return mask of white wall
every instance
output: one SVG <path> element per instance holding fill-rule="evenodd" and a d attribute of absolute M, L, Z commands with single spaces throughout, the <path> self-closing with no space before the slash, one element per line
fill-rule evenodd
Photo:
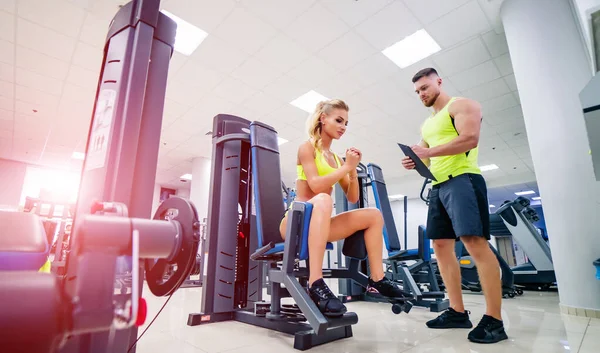
<path fill-rule="evenodd" d="M 415 198 L 413 199 L 408 199 L 407 206 L 407 233 L 408 249 L 416 249 L 418 246 L 418 225 L 426 225 L 428 207 L 420 198 Z M 405 249 L 406 247 L 404 243 L 404 209 L 403 200 L 393 201 L 391 203 L 392 211 L 398 234 L 402 248 Z"/>
<path fill-rule="evenodd" d="M 17 209 L 19 204 L 21 194 L 27 168 L 27 164 L 9 160 L 0 159 L 0 209 Z"/>
<path fill-rule="evenodd" d="M 176 195 L 180 197 L 185 199 L 189 199 L 190 197 L 190 189 L 186 189 L 180 188 L 181 189 L 177 189 Z"/>
<path fill-rule="evenodd" d="M 159 184 L 155 184 L 154 191 L 153 190 L 153 195 L 152 214 L 151 212 L 152 217 L 153 217 L 160 204 L 160 191 L 161 187 Z"/>

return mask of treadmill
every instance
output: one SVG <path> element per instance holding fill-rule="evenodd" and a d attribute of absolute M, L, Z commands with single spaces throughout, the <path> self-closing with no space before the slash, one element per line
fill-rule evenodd
<path fill-rule="evenodd" d="M 514 200 L 505 202 L 494 214 L 490 215 L 490 225 L 496 232 L 502 230 L 509 232 L 513 239 L 523 250 L 527 256 L 528 262 L 511 268 L 514 275 L 514 284 L 529 289 L 547 290 L 556 283 L 556 279 L 551 254 L 549 246 L 533 225 L 532 222 L 539 220 L 536 212 L 530 206 L 530 202 L 527 198 L 519 197 Z"/>

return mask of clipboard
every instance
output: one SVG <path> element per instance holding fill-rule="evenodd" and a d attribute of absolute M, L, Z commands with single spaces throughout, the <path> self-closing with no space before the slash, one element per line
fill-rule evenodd
<path fill-rule="evenodd" d="M 398 143 L 398 145 L 405 155 L 411 159 L 415 164 L 415 168 L 418 173 L 425 178 L 435 181 L 437 180 L 426 165 L 423 162 L 414 152 L 409 146 Z"/>

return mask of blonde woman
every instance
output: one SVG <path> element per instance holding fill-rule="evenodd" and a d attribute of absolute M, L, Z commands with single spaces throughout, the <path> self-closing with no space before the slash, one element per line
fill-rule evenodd
<path fill-rule="evenodd" d="M 347 309 L 322 279 L 322 265 L 327 242 L 335 242 L 344 239 L 360 230 L 365 230 L 364 234 L 370 268 L 369 286 L 386 297 L 402 297 L 402 291 L 384 276 L 382 265 L 382 234 L 384 222 L 380 211 L 375 208 L 357 209 L 332 216 L 333 201 L 331 195 L 334 184 L 339 183 L 349 201 L 358 202 L 359 188 L 356 169 L 362 157 L 361 151 L 354 147 L 345 151 L 346 162 L 331 151 L 332 141 L 342 138 L 348 123 L 348 105 L 341 100 L 336 99 L 320 102 L 309 119 L 309 140 L 301 144 L 298 150 L 296 187 L 297 191 L 296 201 L 310 202 L 313 206 L 308 238 L 310 275 L 309 279 L 309 295 L 324 315 L 333 317 L 343 315 Z M 287 211 L 280 225 L 280 233 L 284 238 L 288 216 Z"/>

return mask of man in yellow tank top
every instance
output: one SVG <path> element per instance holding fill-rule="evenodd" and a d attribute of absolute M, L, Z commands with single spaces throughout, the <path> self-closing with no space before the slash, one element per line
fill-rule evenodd
<path fill-rule="evenodd" d="M 482 117 L 480 105 L 471 99 L 451 97 L 442 89 L 442 80 L 434 68 L 425 68 L 413 76 L 414 89 L 425 106 L 433 109 L 433 113 L 423 124 L 421 129 L 422 141 L 411 149 L 426 163 L 437 180 L 433 184 L 430 195 L 427 226 L 427 235 L 432 241 L 438 264 L 450 301 L 450 308 L 438 317 L 426 323 L 428 327 L 440 329 L 451 328 L 469 328 L 473 326 L 469 318 L 469 312 L 465 310 L 462 296 L 460 267 L 455 254 L 455 241 L 461 240 L 476 264 L 486 301 L 486 313 L 476 328 L 469 333 L 468 340 L 479 343 L 493 343 L 507 339 L 501 316 L 501 284 L 499 264 L 488 243 L 490 237 L 488 204 L 486 183 L 478 166 L 478 144 Z M 405 169 L 415 169 L 414 162 L 407 157 L 402 162 Z"/>

